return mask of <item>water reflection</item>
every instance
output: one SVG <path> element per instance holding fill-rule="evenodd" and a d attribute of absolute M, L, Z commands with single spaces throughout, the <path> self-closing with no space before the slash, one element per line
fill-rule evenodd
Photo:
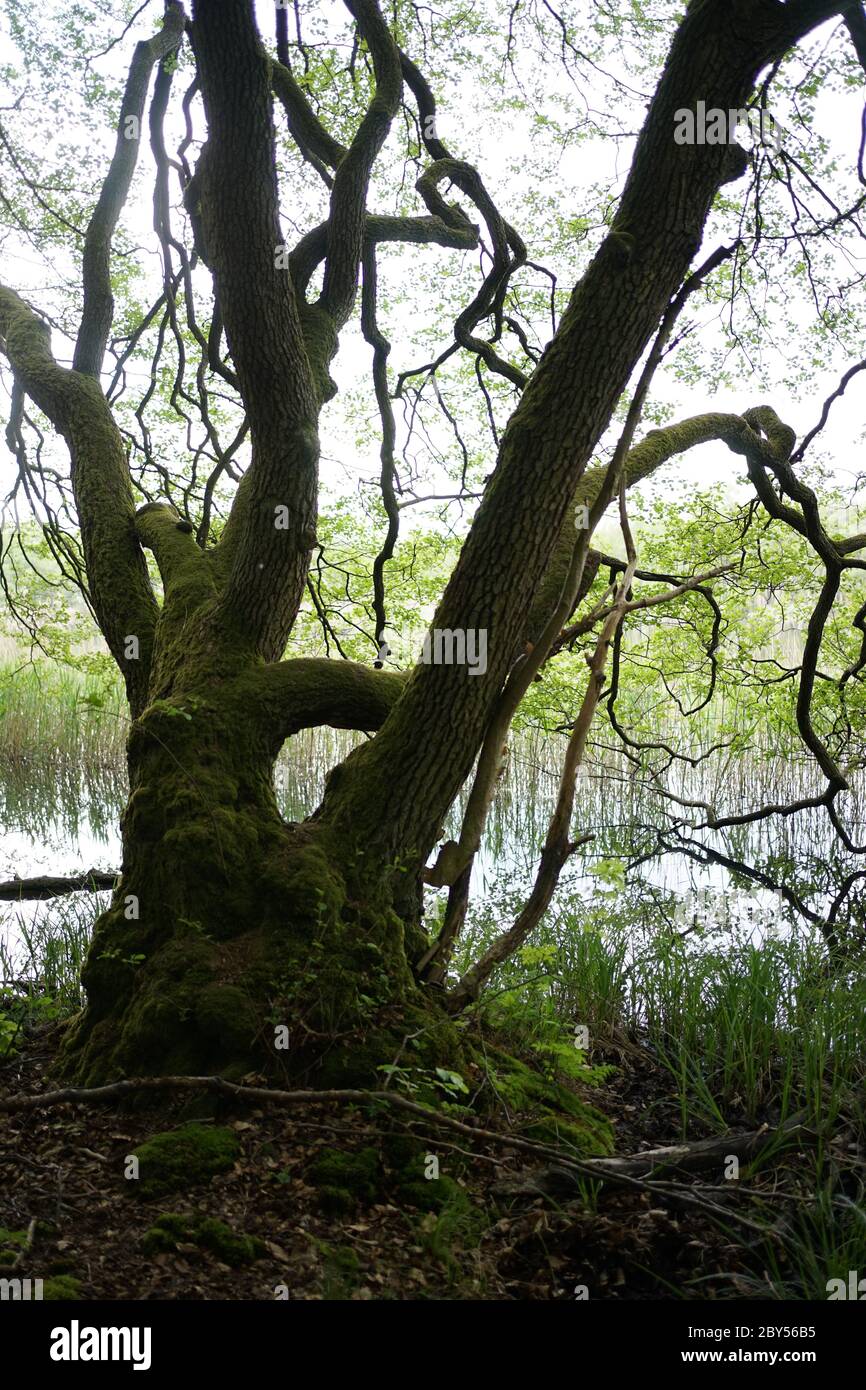
<path fill-rule="evenodd" d="M 120 732 L 111 727 L 108 742 L 64 754 L 31 743 L 27 756 L 4 757 L 0 765 L 1 878 L 116 868 L 120 859 L 118 824 L 127 791 Z M 597 866 L 649 853 L 671 817 L 689 814 L 661 797 L 658 788 L 618 750 L 599 742 L 578 779 L 574 831 L 593 830 L 596 840 L 570 862 L 563 876 L 562 892 L 586 897 L 598 888 Z M 505 775 L 501 780 L 473 877 L 473 895 L 483 897 L 507 881 L 511 892 L 522 893 L 531 881 L 556 795 L 564 738 L 526 732 L 514 739 Z M 844 853 L 822 807 L 694 837 L 732 859 L 770 867 L 777 878 L 811 892 L 812 905 L 820 909 L 856 861 Z M 821 776 L 811 761 L 766 751 L 735 757 L 720 752 L 694 766 L 677 762 L 660 781 L 680 802 L 707 803 L 719 815 L 736 814 L 770 801 L 788 801 L 821 793 Z M 710 916 L 710 900 L 729 899 L 739 926 L 749 912 L 761 932 L 779 916 L 779 905 L 771 893 L 732 894 L 730 875 L 719 865 L 702 866 L 679 854 L 647 859 L 632 879 L 634 900 L 687 926 L 697 913 Z M 359 740 L 354 735 L 322 728 L 299 735 L 282 751 L 274 781 L 282 815 L 297 821 L 314 809 L 322 795 L 326 773 Z M 51 902 L 0 906 L 7 946 L 20 935 L 22 925 L 56 909 Z M 845 800 L 846 823 L 856 841 L 864 835 L 862 778 Z M 457 836 L 461 807 L 454 808 L 445 835 Z"/>

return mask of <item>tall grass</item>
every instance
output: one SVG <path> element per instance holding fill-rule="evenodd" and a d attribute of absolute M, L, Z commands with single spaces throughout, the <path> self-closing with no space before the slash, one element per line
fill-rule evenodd
<path fill-rule="evenodd" d="M 17 926 L 17 944 L 14 950 L 5 940 L 0 940 L 0 981 L 7 988 L 23 990 L 52 1000 L 57 1016 L 66 1016 L 77 1011 L 84 1003 L 80 977 L 96 918 L 109 899 L 107 894 L 74 894 L 53 902 L 49 910 L 27 919 L 19 915 Z"/>
<path fill-rule="evenodd" d="M 18 829 L 47 838 L 58 830 L 74 838 L 83 824 L 100 836 L 116 821 L 125 785 L 124 751 L 128 721 L 121 686 L 58 664 L 44 662 L 25 666 L 0 665 L 0 820 L 6 829 Z"/>
<path fill-rule="evenodd" d="M 640 918 L 609 902 L 574 899 L 550 914 L 519 958 L 503 964 L 489 989 L 500 1022 L 549 1031 L 552 1017 L 567 1040 L 578 1026 L 587 1027 L 591 1041 L 590 1060 L 606 1056 L 625 1040 L 669 1075 L 679 1110 L 682 1138 L 695 1137 L 695 1131 L 782 1121 L 800 1111 L 821 1130 L 832 1124 L 866 1082 L 866 969 L 829 974 L 822 942 L 811 932 L 795 928 L 757 943 L 748 927 L 702 937 L 676 937 L 647 910 Z M 459 973 L 490 939 L 494 923 L 478 917 L 454 965 Z"/>
<path fill-rule="evenodd" d="M 795 1205 L 792 1213 L 777 1225 L 775 1236 L 759 1247 L 757 1262 L 761 1274 L 753 1276 L 738 1274 L 731 1279 L 736 1294 L 776 1300 L 826 1300 L 830 1293 L 830 1279 L 842 1279 L 848 1298 L 849 1272 L 853 1271 L 858 1281 L 866 1270 L 866 1213 L 862 1183 L 857 1186 L 856 1199 L 838 1191 L 833 1183 L 823 1181 L 810 1197 Z"/>
<path fill-rule="evenodd" d="M 42 662 L 23 665 L 8 661 L 0 665 L 0 761 L 4 769 L 29 768 L 51 757 L 94 766 L 115 765 L 122 760 L 126 734 L 126 708 L 120 680 L 108 680 L 56 663 Z"/>
<path fill-rule="evenodd" d="M 81 980 L 81 973 L 97 915 L 108 900 L 108 894 L 83 894 L 55 900 L 45 910 L 31 916 L 7 913 L 0 919 L 0 1059 L 15 1051 L 27 1029 L 38 1023 L 53 1023 L 76 1014 L 85 1003 Z"/>

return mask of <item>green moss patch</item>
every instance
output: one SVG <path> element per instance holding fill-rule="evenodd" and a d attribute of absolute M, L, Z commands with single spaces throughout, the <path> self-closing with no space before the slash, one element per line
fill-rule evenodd
<path fill-rule="evenodd" d="M 367 1204 L 376 1200 L 382 1184 L 382 1173 L 379 1155 L 375 1148 L 366 1147 L 354 1152 L 347 1152 L 331 1148 L 324 1149 L 313 1161 L 306 1173 L 307 1182 L 318 1189 L 320 1203 L 324 1209 L 333 1213 L 350 1213 L 360 1204 Z"/>
<path fill-rule="evenodd" d="M 266 1252 L 265 1244 L 256 1237 L 237 1232 L 217 1219 L 196 1214 L 162 1213 L 142 1239 L 142 1250 L 147 1254 L 174 1253 L 180 1244 L 192 1244 L 211 1253 L 224 1264 L 237 1267 L 263 1257 Z"/>
<path fill-rule="evenodd" d="M 414 1184 L 410 1193 L 416 1198 L 415 1205 L 419 1206 L 426 1200 L 426 1214 L 419 1222 L 418 1233 L 421 1244 L 445 1269 L 452 1280 L 458 1278 L 463 1252 L 477 1247 L 491 1220 L 486 1212 L 472 1202 L 468 1193 L 457 1183 L 447 1177 L 443 1176 L 436 1180 Z M 427 1189 L 427 1196 L 421 1189 Z"/>
<path fill-rule="evenodd" d="M 354 1250 L 348 1246 L 330 1246 L 323 1243 L 320 1248 L 323 1258 L 322 1289 L 323 1297 L 327 1300 L 342 1301 L 349 1297 L 361 1280 L 361 1264 Z"/>
<path fill-rule="evenodd" d="M 410 1171 L 405 1171 L 397 1185 L 398 1204 L 406 1204 L 424 1212 L 440 1213 L 448 1204 L 455 1204 L 462 1208 L 466 1200 L 463 1190 L 452 1178 L 444 1175 L 434 1179 L 418 1178 L 415 1169 Z"/>
<path fill-rule="evenodd" d="M 566 1087 L 543 1076 L 509 1054 L 497 1051 L 495 1055 L 495 1089 L 512 1109 L 530 1112 L 530 1121 L 523 1130 L 527 1135 L 541 1142 L 570 1144 L 581 1156 L 604 1156 L 612 1153 L 614 1145 L 613 1131 L 607 1118 Z"/>
<path fill-rule="evenodd" d="M 179 1128 L 153 1136 L 138 1147 L 134 1152 L 139 1161 L 139 1179 L 132 1185 L 139 1196 L 150 1198 L 185 1189 L 205 1182 L 215 1175 L 231 1168 L 240 1153 L 236 1135 L 229 1129 L 191 1122 Z"/>
<path fill-rule="evenodd" d="M 69 1301 L 81 1299 L 80 1286 L 80 1281 L 69 1275 L 56 1275 L 44 1280 L 43 1285 L 43 1301 Z"/>
<path fill-rule="evenodd" d="M 220 1044 L 228 1055 L 249 1053 L 258 1027 L 255 1012 L 246 993 L 237 986 L 215 983 L 204 988 L 199 998 L 196 1010 L 196 1022 L 203 1035 Z"/>
<path fill-rule="evenodd" d="M 11 1267 L 21 1250 L 26 1247 L 27 1237 L 26 1231 L 14 1231 L 0 1226 L 0 1268 Z"/>

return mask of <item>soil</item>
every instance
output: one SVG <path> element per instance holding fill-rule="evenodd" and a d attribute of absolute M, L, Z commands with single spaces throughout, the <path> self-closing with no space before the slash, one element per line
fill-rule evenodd
<path fill-rule="evenodd" d="M 189 1097 L 161 1098 L 145 1107 L 90 1102 L 0 1115 L 0 1228 L 29 1234 L 13 1271 L 22 1278 L 72 1277 L 78 1298 L 182 1300 L 560 1300 L 590 1299 L 743 1298 L 746 1287 L 739 1275 L 756 1271 L 742 1244 L 706 1212 L 659 1201 L 657 1194 L 605 1185 L 566 1202 L 531 1195 L 505 1199 L 493 1190 L 499 1183 L 543 1168 L 536 1158 L 481 1139 L 477 1142 L 373 1110 L 248 1108 L 213 1111 L 213 1099 L 191 1109 Z M 130 1154 L 150 1136 L 189 1122 L 192 1117 L 231 1129 L 240 1145 L 233 1167 L 183 1191 L 145 1200 L 124 1176 Z M 669 1079 L 638 1047 L 617 1056 L 613 1079 L 582 1097 L 612 1119 L 619 1154 L 679 1140 L 679 1114 Z M 181 1238 L 175 1249 L 154 1252 L 145 1235 L 167 1211 L 192 1219 L 216 1218 L 240 1235 L 258 1238 L 258 1258 L 234 1267 L 213 1250 Z M 381 1185 L 336 1208 L 312 1175 L 324 1152 L 353 1157 L 373 1150 L 382 1154 Z M 30 1036 L 21 1052 L 0 1066 L 0 1098 L 50 1090 L 56 1034 L 43 1029 Z M 438 1210 L 425 1210 L 423 1175 L 408 1193 L 388 1164 L 396 1136 L 416 1149 L 425 1165 L 434 1157 L 453 1194 Z M 751 1182 L 778 1183 L 778 1173 L 761 1171 Z M 507 1135 L 507 1118 L 484 1122 Z"/>

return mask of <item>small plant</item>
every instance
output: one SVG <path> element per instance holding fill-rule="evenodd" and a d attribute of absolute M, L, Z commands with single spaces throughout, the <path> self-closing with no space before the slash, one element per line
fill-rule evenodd
<path fill-rule="evenodd" d="M 386 1083 L 409 1094 L 416 1095 L 433 1088 L 441 1091 L 450 1098 L 455 1099 L 461 1095 L 469 1095 L 469 1089 L 461 1073 L 437 1067 L 431 1070 L 387 1064 L 377 1068 L 386 1078 Z"/>
<path fill-rule="evenodd" d="M 8 1058 L 13 1055 L 16 1049 L 16 1043 L 21 1027 L 20 1021 L 15 1019 L 4 1011 L 0 1011 L 0 1059 Z"/>

